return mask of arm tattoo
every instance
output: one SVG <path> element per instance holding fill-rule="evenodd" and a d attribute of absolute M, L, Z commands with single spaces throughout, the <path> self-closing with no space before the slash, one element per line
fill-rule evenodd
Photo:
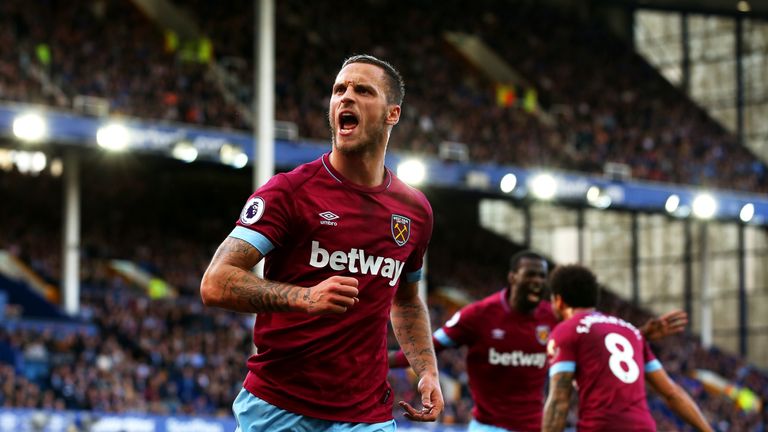
<path fill-rule="evenodd" d="M 405 355 L 414 371 L 420 376 L 436 367 L 435 353 L 432 343 L 431 334 L 427 310 L 421 301 L 417 297 L 415 301 L 401 301 L 395 300 L 392 310 L 392 321 L 394 333 Z"/>
<path fill-rule="evenodd" d="M 561 431 L 565 428 L 567 417 L 570 407 L 570 402 L 573 385 L 572 386 L 573 373 L 558 373 L 550 380 L 550 392 L 545 405 L 542 431 L 550 432 L 551 431 Z"/>
<path fill-rule="evenodd" d="M 239 311 L 252 313 L 265 312 L 280 312 L 289 311 L 301 294 L 305 300 L 309 294 L 309 290 L 294 285 L 276 282 L 260 278 L 253 274 L 250 270 L 261 258 L 261 254 L 252 246 L 244 241 L 230 237 L 223 242 L 216 252 L 212 260 L 211 267 L 221 268 L 221 273 L 217 278 L 222 296 L 222 307 Z"/>
<path fill-rule="evenodd" d="M 296 300 L 299 294 L 297 287 L 290 285 L 267 280 L 259 278 L 251 273 L 238 269 L 231 271 L 224 284 L 223 289 L 228 296 L 239 303 L 244 303 L 248 304 L 252 307 L 254 312 L 281 312 L 290 310 L 291 300 Z"/>

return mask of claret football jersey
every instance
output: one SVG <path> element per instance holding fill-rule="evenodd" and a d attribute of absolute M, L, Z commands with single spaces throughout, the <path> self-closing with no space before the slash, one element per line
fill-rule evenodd
<path fill-rule="evenodd" d="M 557 323 L 549 302 L 543 301 L 530 313 L 520 313 L 510 308 L 508 301 L 509 292 L 507 288 L 468 306 L 456 313 L 434 336 L 444 346 L 466 345 L 468 349 L 466 363 L 470 386 L 474 400 L 473 417 L 480 422 L 519 432 L 538 431 L 541 427 L 545 381 L 547 376 L 546 345 L 550 332 Z"/>
<path fill-rule="evenodd" d="M 258 351 L 248 361 L 249 372 L 243 386 L 253 394 L 285 410 L 321 419 L 349 422 L 380 422 L 392 419 L 392 397 L 387 378 L 386 334 L 393 295 L 402 281 L 415 282 L 421 278 L 422 259 L 431 236 L 433 220 L 430 205 L 422 193 L 402 182 L 389 169 L 381 186 L 366 188 L 350 183 L 331 166 L 328 153 L 319 159 L 274 177 L 247 200 L 231 236 L 249 242 L 265 256 L 265 279 L 311 287 L 334 275 L 354 277 L 358 280 L 359 302 L 344 313 L 313 316 L 298 312 L 258 313 L 256 320 L 253 339 Z"/>
<path fill-rule="evenodd" d="M 561 323 L 552 333 L 547 351 L 551 357 L 550 376 L 563 372 L 573 372 L 579 394 L 578 431 L 612 431 L 620 424 L 623 431 L 656 431 L 655 424 L 646 403 L 645 374 L 660 369 L 661 365 L 653 354 L 637 328 L 622 319 L 597 312 L 582 312 Z"/>

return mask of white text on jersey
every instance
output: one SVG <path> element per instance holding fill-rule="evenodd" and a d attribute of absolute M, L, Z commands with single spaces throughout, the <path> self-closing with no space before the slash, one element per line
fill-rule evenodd
<path fill-rule="evenodd" d="M 352 248 L 349 252 L 339 251 L 330 252 L 320 246 L 318 241 L 312 241 L 312 247 L 309 265 L 317 268 L 322 268 L 328 266 L 334 270 L 340 271 L 348 269 L 349 273 L 355 273 L 370 274 L 376 276 L 381 272 L 381 276 L 389 279 L 389 286 L 395 286 L 401 274 L 404 267 L 404 263 L 398 260 L 370 255 L 366 255 L 365 251 L 361 249 Z"/>
<path fill-rule="evenodd" d="M 497 352 L 492 346 L 489 351 L 489 363 L 492 365 L 515 366 L 534 366 L 542 369 L 545 365 L 546 359 L 546 353 L 526 353 L 522 351 L 502 352 L 503 353 Z"/>
<path fill-rule="evenodd" d="M 631 324 L 617 317 L 604 315 L 598 313 L 594 313 L 583 317 L 579 322 L 579 324 L 576 328 L 576 333 L 583 334 L 589 333 L 592 325 L 597 324 L 610 324 L 625 327 L 633 332 L 639 341 L 641 338 L 641 334 L 637 328 Z"/>

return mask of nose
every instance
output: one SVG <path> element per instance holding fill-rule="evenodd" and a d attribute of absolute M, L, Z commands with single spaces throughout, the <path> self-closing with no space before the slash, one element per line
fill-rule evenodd
<path fill-rule="evenodd" d="M 353 90 L 351 86 L 347 86 L 344 91 L 340 98 L 341 102 L 348 102 L 353 100 Z"/>

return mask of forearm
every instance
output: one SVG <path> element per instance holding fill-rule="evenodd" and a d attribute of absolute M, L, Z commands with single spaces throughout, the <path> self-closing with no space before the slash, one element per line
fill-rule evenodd
<path fill-rule="evenodd" d="M 309 289 L 289 284 L 271 281 L 260 278 L 251 272 L 235 266 L 223 264 L 219 264 L 214 268 L 209 268 L 203 278 L 201 285 L 201 292 L 204 305 L 212 306 L 239 312 L 248 313 L 281 312 L 302 310 L 299 305 L 302 300 L 306 302 L 310 292 Z"/>
<path fill-rule="evenodd" d="M 550 391 L 545 404 L 543 416 L 542 432 L 560 432 L 565 429 L 567 417 L 570 407 L 570 401 L 572 389 L 572 373 L 562 373 L 554 376 L 550 381 Z"/>
<path fill-rule="evenodd" d="M 700 431 L 711 431 L 712 429 L 701 411 L 685 390 L 682 389 L 679 385 L 675 385 L 677 390 L 665 398 L 667 405 L 681 418 Z"/>
<path fill-rule="evenodd" d="M 427 309 L 423 302 L 417 297 L 407 300 L 395 301 L 392 307 L 391 316 L 393 331 L 406 358 L 418 376 L 429 374 L 437 375 L 437 365 Z"/>
<path fill-rule="evenodd" d="M 409 366 L 409 362 L 402 349 L 395 351 L 390 351 L 388 354 L 388 362 L 390 368 L 404 368 Z M 436 354 L 440 353 L 444 349 L 443 345 L 432 335 L 432 340 L 433 346 Z"/>

